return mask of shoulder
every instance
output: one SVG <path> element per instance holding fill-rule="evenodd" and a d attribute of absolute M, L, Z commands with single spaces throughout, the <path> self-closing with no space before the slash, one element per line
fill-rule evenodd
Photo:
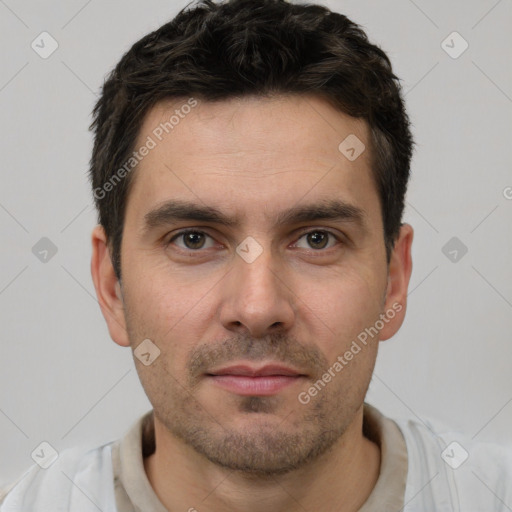
<path fill-rule="evenodd" d="M 55 462 L 45 469 L 36 464 L 32 466 L 15 482 L 4 489 L 4 493 L 0 492 L 0 512 L 19 512 L 23 511 L 40 512 L 50 510 L 54 512 L 68 512 L 72 511 L 97 512 L 98 507 L 104 512 L 116 512 L 113 485 L 112 462 L 111 454 L 114 441 L 96 448 L 80 447 L 65 450 L 61 452 Z"/>
<path fill-rule="evenodd" d="M 410 502 L 405 511 L 427 510 L 429 506 L 437 511 L 460 510 L 467 512 L 486 510 L 501 512 L 509 511 L 512 506 L 512 443 L 503 445 L 475 440 L 468 435 L 454 430 L 438 419 L 428 419 L 424 421 L 413 419 L 394 419 L 405 438 L 408 454 L 408 473 L 405 503 Z"/>

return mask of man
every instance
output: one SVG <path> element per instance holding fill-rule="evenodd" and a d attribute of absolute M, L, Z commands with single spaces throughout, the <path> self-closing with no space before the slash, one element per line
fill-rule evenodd
<path fill-rule="evenodd" d="M 205 0 L 135 44 L 110 74 L 94 111 L 95 142 L 91 162 L 91 181 L 101 224 L 93 230 L 91 268 L 98 299 L 113 341 L 132 350 L 139 377 L 153 408 L 119 440 L 91 450 L 67 450 L 47 470 L 34 466 L 18 480 L 4 498 L 0 511 L 274 511 L 379 512 L 512 510 L 512 450 L 472 442 L 431 423 L 392 421 L 364 401 L 376 360 L 379 342 L 391 338 L 403 324 L 411 268 L 412 227 L 401 222 L 413 143 L 398 81 L 385 54 L 352 21 L 321 6 L 289 4 L 282 0 L 234 0 L 219 5 Z"/>

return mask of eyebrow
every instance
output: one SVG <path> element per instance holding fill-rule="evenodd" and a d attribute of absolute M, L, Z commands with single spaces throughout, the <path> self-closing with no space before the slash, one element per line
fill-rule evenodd
<path fill-rule="evenodd" d="M 170 200 L 145 214 L 143 232 L 147 233 L 154 229 L 180 221 L 189 221 L 204 222 L 222 225 L 228 227 L 234 227 L 239 224 L 238 220 L 223 213 L 214 207 L 202 205 L 182 200 Z M 282 226 L 322 220 L 342 221 L 356 224 L 361 230 L 366 231 L 367 213 L 361 208 L 340 200 L 330 199 L 332 200 L 321 200 L 317 203 L 293 207 L 278 214 L 275 221 L 275 226 Z"/>

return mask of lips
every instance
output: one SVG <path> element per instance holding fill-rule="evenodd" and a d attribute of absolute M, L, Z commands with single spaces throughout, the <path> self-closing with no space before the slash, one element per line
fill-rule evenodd
<path fill-rule="evenodd" d="M 306 376 L 299 371 L 293 368 L 277 364 L 268 364 L 262 367 L 255 367 L 248 365 L 234 365 L 213 370 L 206 374 L 207 378 L 218 387 L 232 393 L 243 396 L 268 396 L 277 394 L 282 390 L 302 380 L 301 378 Z"/>
<path fill-rule="evenodd" d="M 257 368 L 246 365 L 236 365 L 222 368 L 209 372 L 208 375 L 212 376 L 231 375 L 252 377 L 273 376 L 287 376 L 292 377 L 305 376 L 301 372 L 289 367 L 272 364 Z"/>

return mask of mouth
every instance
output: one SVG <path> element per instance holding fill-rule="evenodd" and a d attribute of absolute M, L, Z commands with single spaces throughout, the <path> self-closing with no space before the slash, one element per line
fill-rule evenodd
<path fill-rule="evenodd" d="M 277 393 L 287 387 L 297 383 L 308 376 L 293 368 L 276 364 L 268 364 L 262 367 L 255 367 L 248 365 L 234 365 L 213 370 L 205 375 L 212 383 L 226 390 L 239 395 L 246 396 L 269 396 Z"/>

